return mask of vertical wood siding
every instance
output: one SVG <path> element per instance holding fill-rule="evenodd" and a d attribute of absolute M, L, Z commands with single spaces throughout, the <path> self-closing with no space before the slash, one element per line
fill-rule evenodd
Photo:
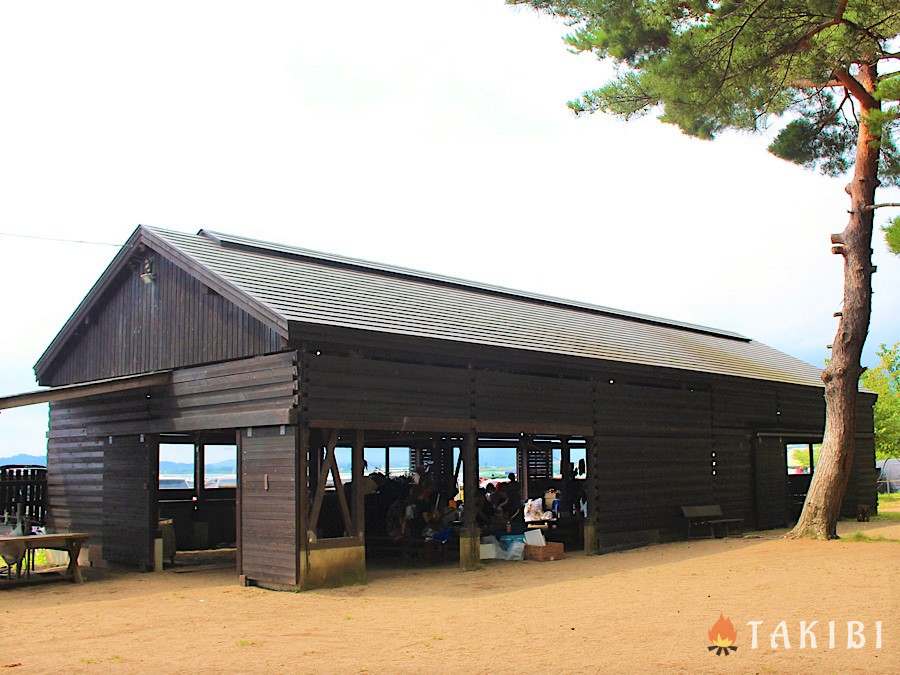
<path fill-rule="evenodd" d="M 215 293 L 209 292 L 203 284 L 162 256 L 154 254 L 155 280 L 148 285 L 141 280 L 137 269 L 125 268 L 76 336 L 68 343 L 41 378 L 41 384 L 53 386 L 258 355 L 283 349 L 287 344 L 275 331 Z"/>

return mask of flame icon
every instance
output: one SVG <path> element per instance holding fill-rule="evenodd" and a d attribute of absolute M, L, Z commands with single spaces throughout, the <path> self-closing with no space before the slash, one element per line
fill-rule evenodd
<path fill-rule="evenodd" d="M 737 646 L 735 645 L 737 634 L 734 625 L 730 619 L 726 617 L 720 611 L 720 617 L 711 627 L 708 631 L 708 637 L 711 644 L 707 647 L 710 652 L 715 651 L 717 655 L 727 655 L 732 651 L 737 651 Z"/>

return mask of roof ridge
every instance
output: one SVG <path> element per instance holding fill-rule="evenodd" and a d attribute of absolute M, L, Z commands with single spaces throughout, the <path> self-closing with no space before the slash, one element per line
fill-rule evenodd
<path fill-rule="evenodd" d="M 340 267 L 349 267 L 392 276 L 473 290 L 485 293 L 580 310 L 638 322 L 747 342 L 753 340 L 736 332 L 649 315 L 609 307 L 496 285 L 483 283 L 404 267 L 313 250 L 295 246 L 224 233 L 202 227 L 196 234 L 225 248 L 249 249 L 285 256 L 312 260 Z M 149 228 L 185 235 L 187 233 L 159 228 Z"/>

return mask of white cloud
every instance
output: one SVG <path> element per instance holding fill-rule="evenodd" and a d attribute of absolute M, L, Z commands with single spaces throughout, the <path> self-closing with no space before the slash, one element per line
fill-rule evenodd
<path fill-rule="evenodd" d="M 323 3 L 156 3 L 148 10 L 125 3 L 5 3 L 0 10 L 0 86 L 6 97 L 0 113 L 0 231 L 121 242 L 138 222 L 193 229 L 204 226 L 737 330 L 811 361 L 822 362 L 841 295 L 840 261 L 829 252 L 828 233 L 842 229 L 847 216 L 843 181 L 818 176 L 767 155 L 764 139 L 733 133 L 711 143 L 690 139 L 650 118 L 628 123 L 603 117 L 573 118 L 563 103 L 609 76 L 609 66 L 564 50 L 561 25 L 527 10 L 485 0 L 433 3 L 420 1 L 389 4 L 353 2 Z M 0 354 L 0 392 L 33 387 L 31 365 L 102 270 L 115 249 L 0 238 L 0 310 L 7 318 Z M 867 354 L 880 342 L 900 340 L 900 266 L 877 240 L 874 319 Z M 0 455 L 43 448 L 46 412 L 39 408 L 0 416 Z"/>

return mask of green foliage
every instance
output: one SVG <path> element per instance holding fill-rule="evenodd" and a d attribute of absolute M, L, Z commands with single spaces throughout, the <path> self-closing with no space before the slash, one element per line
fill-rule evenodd
<path fill-rule="evenodd" d="M 877 365 L 866 370 L 861 377 L 861 383 L 865 388 L 878 394 L 874 412 L 875 422 L 875 449 L 877 458 L 884 459 L 891 457 L 900 457 L 900 342 L 896 342 L 892 347 L 882 344 L 876 355 L 878 359 Z"/>
<path fill-rule="evenodd" d="M 572 29 L 565 39 L 571 50 L 617 61 L 619 77 L 568 104 L 577 113 L 600 111 L 628 117 L 654 111 L 664 120 L 699 138 L 712 138 L 725 129 L 760 131 L 778 117 L 787 122 L 769 149 L 778 156 L 833 176 L 852 166 L 861 118 L 874 127 L 881 147 L 880 179 L 883 185 L 900 184 L 900 160 L 894 139 L 898 121 L 897 108 L 888 103 L 900 99 L 900 77 L 881 74 L 863 101 L 859 93 L 843 88 L 849 77 L 859 84 L 859 66 L 894 58 L 890 46 L 900 32 L 900 13 L 895 0 L 554 0 L 506 0 L 512 4 L 527 4 L 565 19 Z M 863 119 L 864 109 L 872 109 Z"/>
<path fill-rule="evenodd" d="M 794 467 L 799 467 L 808 468 L 810 465 L 810 459 L 808 449 L 804 448 L 796 448 L 792 450 L 789 466 Z M 815 444 L 813 448 L 813 461 L 814 465 L 818 465 L 821 452 L 822 444 Z"/>
<path fill-rule="evenodd" d="M 885 234 L 885 238 L 889 249 L 896 255 L 900 255 L 900 215 L 882 228 Z"/>
<path fill-rule="evenodd" d="M 900 539 L 886 537 L 883 535 L 869 535 L 861 531 L 857 531 L 848 537 L 844 538 L 844 541 L 863 543 L 900 543 Z"/>

